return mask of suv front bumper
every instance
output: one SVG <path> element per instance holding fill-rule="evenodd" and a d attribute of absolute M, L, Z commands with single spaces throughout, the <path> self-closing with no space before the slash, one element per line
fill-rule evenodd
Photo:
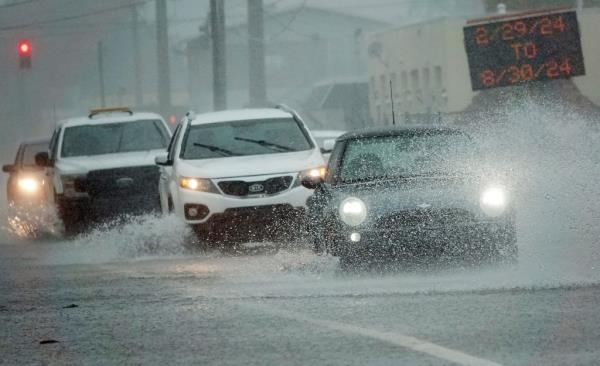
<path fill-rule="evenodd" d="M 303 212 L 306 207 L 306 201 L 314 192 L 301 186 L 297 186 L 278 194 L 273 195 L 251 196 L 242 198 L 213 193 L 200 192 L 179 188 L 179 204 L 175 209 L 177 215 L 185 219 L 186 223 L 193 225 L 207 223 L 212 219 L 213 221 L 234 209 L 247 209 L 265 207 L 276 207 L 285 206 L 295 211 L 299 210 Z M 186 214 L 186 208 L 194 207 L 198 208 L 204 206 L 206 210 L 199 209 L 198 212 L 204 213 L 197 219 L 190 219 L 189 211 Z"/>

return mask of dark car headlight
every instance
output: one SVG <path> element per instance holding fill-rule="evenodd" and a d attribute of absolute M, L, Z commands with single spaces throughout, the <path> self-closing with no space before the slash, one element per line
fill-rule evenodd
<path fill-rule="evenodd" d="M 367 208 L 364 202 L 360 199 L 356 197 L 348 197 L 342 201 L 339 207 L 339 214 L 342 221 L 346 224 L 350 226 L 357 226 L 361 224 L 366 220 L 367 214 Z"/>
<path fill-rule="evenodd" d="M 507 190 L 503 187 L 498 185 L 488 186 L 481 191 L 480 198 L 480 206 L 483 212 L 487 215 L 491 217 L 496 217 L 501 215 L 507 210 L 508 204 L 509 199 Z"/>
<path fill-rule="evenodd" d="M 20 191 L 25 193 L 28 194 L 33 194 L 38 193 L 41 189 L 45 181 L 30 177 L 26 177 L 24 178 L 20 178 L 18 181 L 18 186 Z"/>

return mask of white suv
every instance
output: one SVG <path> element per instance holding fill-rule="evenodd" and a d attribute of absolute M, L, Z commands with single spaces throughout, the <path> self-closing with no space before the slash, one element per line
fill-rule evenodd
<path fill-rule="evenodd" d="M 315 141 L 299 116 L 287 107 L 280 106 L 276 108 L 234 110 L 195 115 L 191 113 L 178 124 L 167 153 L 157 156 L 156 163 L 161 166 L 160 193 L 163 212 L 173 212 L 192 225 L 201 240 L 211 243 L 234 243 L 244 241 L 258 241 L 268 239 L 284 239 L 297 234 L 299 229 L 304 229 L 305 203 L 312 193 L 300 184 L 303 175 L 324 175 L 325 171 L 323 158 Z"/>
<path fill-rule="evenodd" d="M 63 223 L 67 234 L 80 232 L 87 224 L 114 218 L 123 214 L 138 214 L 161 210 L 158 192 L 159 170 L 154 163 L 154 157 L 166 148 L 171 137 L 171 132 L 164 120 L 159 115 L 152 113 L 134 113 L 126 108 L 111 109 L 93 110 L 85 117 L 71 119 L 60 122 L 54 132 L 50 142 L 49 153 L 41 153 L 36 156 L 36 164 L 46 167 L 46 173 L 49 177 L 46 187 L 49 200 L 57 206 L 59 216 Z"/>

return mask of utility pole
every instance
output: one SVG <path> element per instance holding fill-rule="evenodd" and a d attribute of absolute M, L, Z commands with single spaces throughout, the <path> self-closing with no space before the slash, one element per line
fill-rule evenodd
<path fill-rule="evenodd" d="M 265 56 L 264 33 L 264 21 L 263 0 L 248 0 L 247 4 L 248 12 L 248 46 L 249 62 L 248 66 L 249 84 L 249 98 L 250 106 L 257 107 L 264 107 L 267 102 L 265 71 Z"/>
<path fill-rule="evenodd" d="M 103 47 L 103 43 L 104 42 L 100 41 L 97 43 L 98 63 L 99 88 L 101 107 L 106 108 L 105 91 L 104 76 Z"/>
<path fill-rule="evenodd" d="M 212 48 L 213 78 L 213 102 L 215 110 L 223 110 L 227 108 L 226 81 L 226 60 L 225 37 L 225 22 L 224 5 L 222 0 L 210 0 L 210 17 Z"/>
<path fill-rule="evenodd" d="M 134 82 L 135 106 L 139 108 L 143 106 L 142 82 L 142 68 L 140 47 L 139 34 L 139 28 L 138 9 L 136 4 L 131 7 L 132 13 L 132 28 L 133 56 Z"/>
<path fill-rule="evenodd" d="M 158 88 L 158 102 L 161 113 L 167 113 L 171 106 L 171 91 L 170 74 L 169 55 L 168 32 L 167 5 L 166 0 L 156 0 L 156 17 L 157 39 L 157 52 Z"/>

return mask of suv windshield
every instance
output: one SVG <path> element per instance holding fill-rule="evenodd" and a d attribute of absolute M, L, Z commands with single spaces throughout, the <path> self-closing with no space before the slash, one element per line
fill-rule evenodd
<path fill-rule="evenodd" d="M 61 153 L 61 157 L 70 157 L 96 155 L 127 152 L 161 149 L 166 148 L 168 141 L 168 134 L 161 122 L 157 120 L 144 120 L 132 122 L 95 125 L 86 125 L 65 128 Z"/>
<path fill-rule="evenodd" d="M 342 183 L 347 183 L 385 178 L 406 177 L 447 174 L 453 172 L 466 170 L 476 150 L 474 144 L 467 135 L 451 131 L 410 132 L 395 136 L 380 136 L 348 140 L 340 169 L 340 175 Z"/>
<path fill-rule="evenodd" d="M 233 156 L 260 155 L 308 150 L 312 148 L 312 144 L 294 119 L 290 118 L 247 121 L 249 120 L 220 123 L 216 123 L 191 126 L 183 143 L 181 154 L 181 159 L 204 159 Z"/>

